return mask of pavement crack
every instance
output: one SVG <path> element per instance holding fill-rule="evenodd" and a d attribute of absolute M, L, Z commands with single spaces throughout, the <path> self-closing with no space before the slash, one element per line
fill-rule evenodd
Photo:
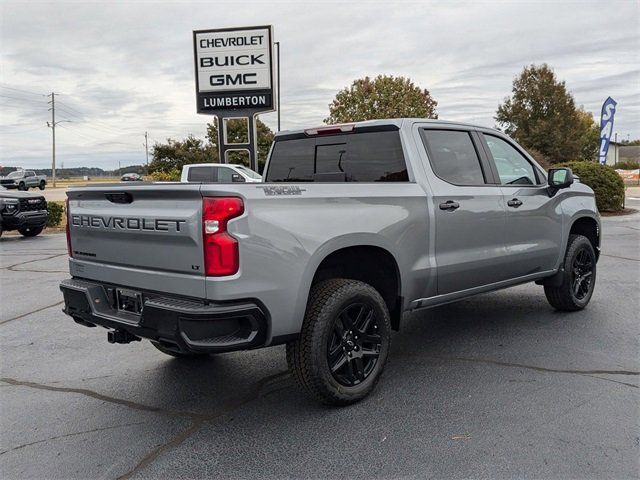
<path fill-rule="evenodd" d="M 11 271 L 26 271 L 24 270 L 14 270 L 14 268 L 20 266 L 36 262 L 49 260 L 58 257 L 65 255 L 67 255 L 67 253 L 62 253 L 58 254 L 52 255 L 42 258 L 40 258 L 26 261 L 7 266 L 1 268 L 3 269 Z"/>
<path fill-rule="evenodd" d="M 613 258 L 630 261 L 640 262 L 640 259 L 638 259 L 626 257 L 614 255 L 601 253 L 601 257 L 602 256 Z"/>
<path fill-rule="evenodd" d="M 189 427 L 179 433 L 166 442 L 158 446 L 142 458 L 135 467 L 117 478 L 117 480 L 126 480 L 128 479 L 151 464 L 165 452 L 174 449 L 180 445 L 198 430 L 206 421 L 202 419 L 192 421 Z"/>
<path fill-rule="evenodd" d="M 276 381 L 286 378 L 290 375 L 288 371 L 284 371 L 279 373 L 266 377 L 258 382 L 247 396 L 239 401 L 232 402 L 222 407 L 219 411 L 193 419 L 189 426 L 166 442 L 160 445 L 151 451 L 140 460 L 137 465 L 127 472 L 117 478 L 119 480 L 127 480 L 150 465 L 163 454 L 179 446 L 204 425 L 232 412 L 255 400 L 259 399 L 286 388 L 286 386 L 278 386 Z M 266 389 L 271 386 L 272 388 Z"/>
<path fill-rule="evenodd" d="M 164 414 L 175 417 L 203 418 L 203 415 L 195 413 L 179 411 L 161 408 L 138 403 L 131 401 L 115 397 L 111 397 L 88 389 L 67 387 L 60 387 L 44 384 L 14 379 L 13 378 L 3 377 L 0 381 L 16 386 L 21 386 L 35 389 L 65 393 L 73 393 L 83 395 L 98 400 L 127 407 L 136 410 Z"/>
<path fill-rule="evenodd" d="M 73 393 L 83 395 L 98 400 L 127 407 L 136 410 L 163 414 L 175 417 L 187 418 L 191 420 L 189 426 L 175 435 L 166 442 L 158 446 L 148 453 L 129 471 L 118 477 L 119 480 L 127 480 L 150 465 L 163 454 L 179 446 L 205 424 L 225 416 L 249 403 L 274 393 L 290 386 L 277 383 L 289 377 L 290 373 L 286 370 L 264 378 L 255 384 L 251 390 L 246 396 L 239 400 L 229 402 L 216 411 L 202 414 L 193 412 L 172 410 L 143 404 L 115 397 L 111 397 L 88 389 L 55 386 L 5 377 L 0 379 L 1 382 L 11 385 L 64 393 Z M 25 444 L 9 450 L 15 450 L 31 444 Z M 78 432 L 77 434 L 100 430 L 95 428 L 86 432 Z M 34 443 L 47 441 L 52 439 L 35 442 Z"/>
<path fill-rule="evenodd" d="M 85 434 L 126 427 L 144 424 L 149 422 L 133 422 L 124 424 L 111 426 L 95 428 L 78 432 L 60 435 L 28 443 L 22 444 L 4 451 L 0 451 L 0 455 L 34 445 L 51 441 L 59 439 L 71 437 Z"/>
<path fill-rule="evenodd" d="M 0 325 L 2 325 L 10 322 L 16 320 L 20 319 L 25 317 L 42 311 L 51 308 L 61 305 L 65 302 L 61 301 L 47 306 L 42 307 L 32 311 L 15 317 L 0 321 Z"/>
<path fill-rule="evenodd" d="M 517 363 L 507 362 L 497 360 L 481 358 L 460 357 L 448 356 L 429 356 L 406 354 L 402 356 L 419 356 L 426 359 L 452 361 L 478 363 L 530 370 L 545 373 L 551 373 L 572 374 L 581 375 L 625 385 L 635 388 L 640 388 L 636 385 L 605 378 L 597 375 L 612 375 L 635 376 L 640 376 L 640 372 L 627 370 L 599 370 L 557 369 Z"/>

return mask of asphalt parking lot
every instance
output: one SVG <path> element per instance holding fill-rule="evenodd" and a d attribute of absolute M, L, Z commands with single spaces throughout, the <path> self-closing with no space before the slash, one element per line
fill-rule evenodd
<path fill-rule="evenodd" d="M 321 407 L 300 394 L 287 373 L 283 347 L 219 355 L 203 360 L 180 360 L 167 357 L 145 342 L 122 345 L 108 345 L 105 329 L 80 327 L 62 313 L 58 281 L 67 277 L 65 235 L 51 234 L 29 239 L 11 235 L 0 239 L 0 409 L 0 474 L 1 478 L 364 478 L 638 478 L 640 446 L 640 314 L 640 214 L 603 219 L 604 239 L 595 295 L 585 312 L 558 314 L 547 303 L 541 287 L 530 284 L 410 315 L 394 338 L 386 373 L 373 395 L 357 405 L 342 409 Z M 629 200 L 629 206 L 640 207 L 640 201 Z"/>

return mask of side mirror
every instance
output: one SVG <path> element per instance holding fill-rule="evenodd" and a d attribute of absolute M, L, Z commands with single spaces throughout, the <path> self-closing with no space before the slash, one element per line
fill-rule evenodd
<path fill-rule="evenodd" d="M 569 187 L 574 181 L 572 170 L 568 168 L 555 168 L 549 170 L 548 175 L 548 184 L 550 188 L 557 189 L 561 189 Z"/>
<path fill-rule="evenodd" d="M 244 177 L 242 175 L 235 173 L 233 174 L 232 175 L 232 181 L 235 182 L 244 182 L 246 181 Z"/>

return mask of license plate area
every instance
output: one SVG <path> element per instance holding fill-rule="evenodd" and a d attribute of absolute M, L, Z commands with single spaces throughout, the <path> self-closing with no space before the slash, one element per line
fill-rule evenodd
<path fill-rule="evenodd" d="M 142 312 L 143 304 L 143 298 L 142 293 L 127 289 L 122 289 L 118 288 L 116 291 L 116 306 L 118 311 L 130 313 L 138 315 Z"/>

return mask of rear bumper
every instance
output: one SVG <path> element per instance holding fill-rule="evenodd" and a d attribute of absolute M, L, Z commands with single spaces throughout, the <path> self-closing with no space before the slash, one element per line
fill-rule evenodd
<path fill-rule="evenodd" d="M 2 224 L 4 229 L 8 230 L 12 230 L 26 228 L 34 228 L 46 226 L 48 214 L 46 210 L 41 211 L 25 212 L 18 212 L 12 215 L 2 215 Z"/>
<path fill-rule="evenodd" d="M 86 326 L 102 326 L 106 328 L 127 332 L 135 336 L 155 341 L 170 349 L 183 352 L 210 353 L 250 349 L 263 346 L 269 329 L 269 317 L 265 307 L 254 300 L 247 300 L 219 303 L 207 302 L 200 300 L 168 296 L 151 292 L 142 292 L 144 306 L 140 314 L 120 311 L 116 307 L 116 289 L 121 287 L 75 278 L 63 281 L 60 286 L 65 302 L 64 312 L 72 317 L 76 322 Z"/>

